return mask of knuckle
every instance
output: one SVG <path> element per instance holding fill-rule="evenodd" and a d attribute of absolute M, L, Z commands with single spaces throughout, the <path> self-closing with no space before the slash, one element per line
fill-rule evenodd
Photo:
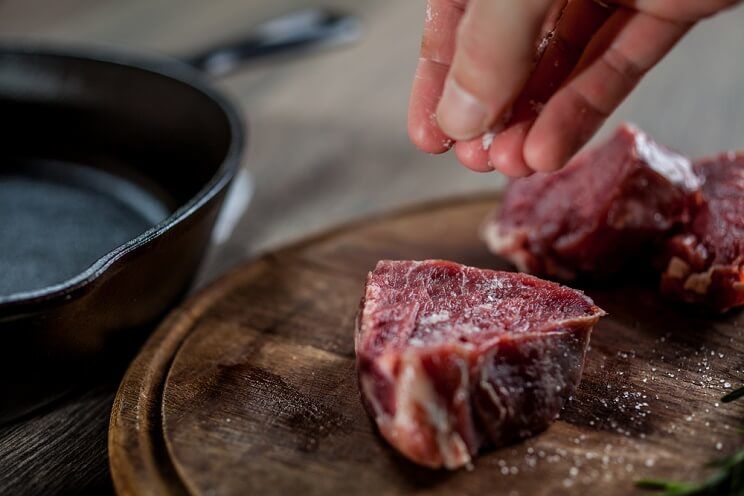
<path fill-rule="evenodd" d="M 615 48 L 611 47 L 604 52 L 603 59 L 607 66 L 621 78 L 630 82 L 635 82 L 640 78 L 650 69 L 633 60 L 621 51 Z"/>
<path fill-rule="evenodd" d="M 590 114 L 591 117 L 603 119 L 607 118 L 612 110 L 578 89 L 570 84 L 565 87 L 566 96 L 572 101 L 572 107 L 578 109 L 579 115 Z"/>

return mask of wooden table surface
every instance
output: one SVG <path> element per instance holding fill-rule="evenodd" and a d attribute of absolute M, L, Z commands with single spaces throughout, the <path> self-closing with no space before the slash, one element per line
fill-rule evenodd
<path fill-rule="evenodd" d="M 244 162 L 258 185 L 253 202 L 230 240 L 212 250 L 200 274 L 197 287 L 212 280 L 251 255 L 346 220 L 431 198 L 499 188 L 504 182 L 497 174 L 479 175 L 457 166 L 452 154 L 436 157 L 417 152 L 408 142 L 405 127 L 408 91 L 416 59 L 425 0 L 379 0 L 372 2 L 329 0 L 322 4 L 341 7 L 358 14 L 365 23 L 364 39 L 353 47 L 257 64 L 218 83 L 243 107 L 250 125 L 249 149 Z M 604 128 L 604 134 L 623 118 L 637 123 L 660 141 L 695 157 L 744 146 L 744 66 L 740 64 L 744 35 L 744 6 L 698 26 L 645 81 Z M 254 22 L 303 6 L 318 5 L 309 0 L 128 0 L 5 0 L 0 3 L 0 38 L 117 44 L 135 49 L 179 55 L 228 38 L 239 37 Z M 122 362 L 78 388 L 79 392 L 10 426 L 0 427 L 0 492 L 4 494 L 49 494 L 112 491 L 106 456 L 106 433 L 112 397 L 127 363 Z"/>

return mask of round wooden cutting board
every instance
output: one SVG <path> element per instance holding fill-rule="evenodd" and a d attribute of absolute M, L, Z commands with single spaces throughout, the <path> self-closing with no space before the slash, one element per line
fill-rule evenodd
<path fill-rule="evenodd" d="M 420 468 L 400 457 L 382 440 L 360 404 L 354 365 L 353 338 L 354 322 L 366 275 L 379 259 L 447 259 L 474 266 L 508 269 L 508 265 L 487 253 L 477 234 L 479 222 L 499 202 L 495 196 L 437 203 L 354 224 L 268 254 L 234 271 L 175 310 L 154 334 L 129 369 L 114 403 L 109 434 L 110 461 L 116 489 L 121 494 L 304 494 L 456 494 L 551 495 L 562 494 L 625 495 L 637 493 L 632 481 L 644 477 L 694 479 L 706 475 L 703 463 L 734 451 L 743 439 L 736 433 L 744 416 L 742 404 L 719 404 L 719 398 L 741 381 L 744 315 L 739 313 L 709 319 L 661 302 L 651 284 L 586 290 L 609 315 L 595 328 L 581 385 L 551 429 L 514 446 L 483 452 L 472 469 L 449 472 Z"/>

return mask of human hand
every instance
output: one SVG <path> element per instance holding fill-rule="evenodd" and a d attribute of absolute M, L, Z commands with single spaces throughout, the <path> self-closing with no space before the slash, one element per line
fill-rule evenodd
<path fill-rule="evenodd" d="M 596 0 L 428 0 L 421 52 L 411 95 L 408 120 L 410 138 L 417 147 L 428 153 L 442 153 L 453 147 L 459 160 L 470 169 L 483 172 L 497 170 L 511 176 L 524 176 L 536 171 L 552 171 L 560 168 L 583 146 L 637 84 L 645 73 L 660 61 L 688 30 L 698 21 L 735 4 L 742 0 L 608 0 L 606 4 Z"/>

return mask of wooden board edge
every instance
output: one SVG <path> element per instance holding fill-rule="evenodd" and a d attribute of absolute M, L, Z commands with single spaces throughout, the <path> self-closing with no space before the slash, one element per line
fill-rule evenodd
<path fill-rule="evenodd" d="M 167 475 L 172 471 L 162 465 L 168 461 L 161 458 L 163 451 L 160 411 L 163 379 L 177 350 L 187 335 L 193 321 L 187 313 L 177 310 L 170 314 L 144 346 L 136 358 L 130 365 L 117 391 L 111 411 L 108 433 L 108 450 L 111 475 L 116 493 L 122 495 L 184 494 L 177 479 Z"/>
<path fill-rule="evenodd" d="M 169 459 L 162 432 L 162 390 L 172 362 L 179 349 L 202 314 L 214 300 L 229 292 L 233 286 L 252 273 L 251 265 L 258 269 L 270 263 L 275 254 L 291 252 L 376 222 L 404 217 L 427 211 L 448 208 L 452 206 L 490 201 L 496 204 L 501 197 L 501 191 L 440 198 L 377 213 L 334 226 L 258 254 L 233 268 L 232 272 L 222 276 L 192 295 L 172 310 L 147 341 L 127 370 L 117 391 L 111 412 L 108 433 L 109 463 L 115 490 L 120 495 L 147 495 L 184 494 L 188 492 Z"/>
<path fill-rule="evenodd" d="M 116 394 L 111 412 L 108 433 L 109 464 L 116 493 L 124 496 L 143 495 L 187 494 L 185 488 L 169 460 L 162 433 L 162 390 L 172 362 L 177 352 L 204 311 L 208 309 L 215 300 L 220 298 L 246 276 L 246 269 L 222 277 L 203 289 L 190 296 L 167 316 L 144 345 L 125 373 Z M 260 264 L 260 259 L 247 265 Z"/>

